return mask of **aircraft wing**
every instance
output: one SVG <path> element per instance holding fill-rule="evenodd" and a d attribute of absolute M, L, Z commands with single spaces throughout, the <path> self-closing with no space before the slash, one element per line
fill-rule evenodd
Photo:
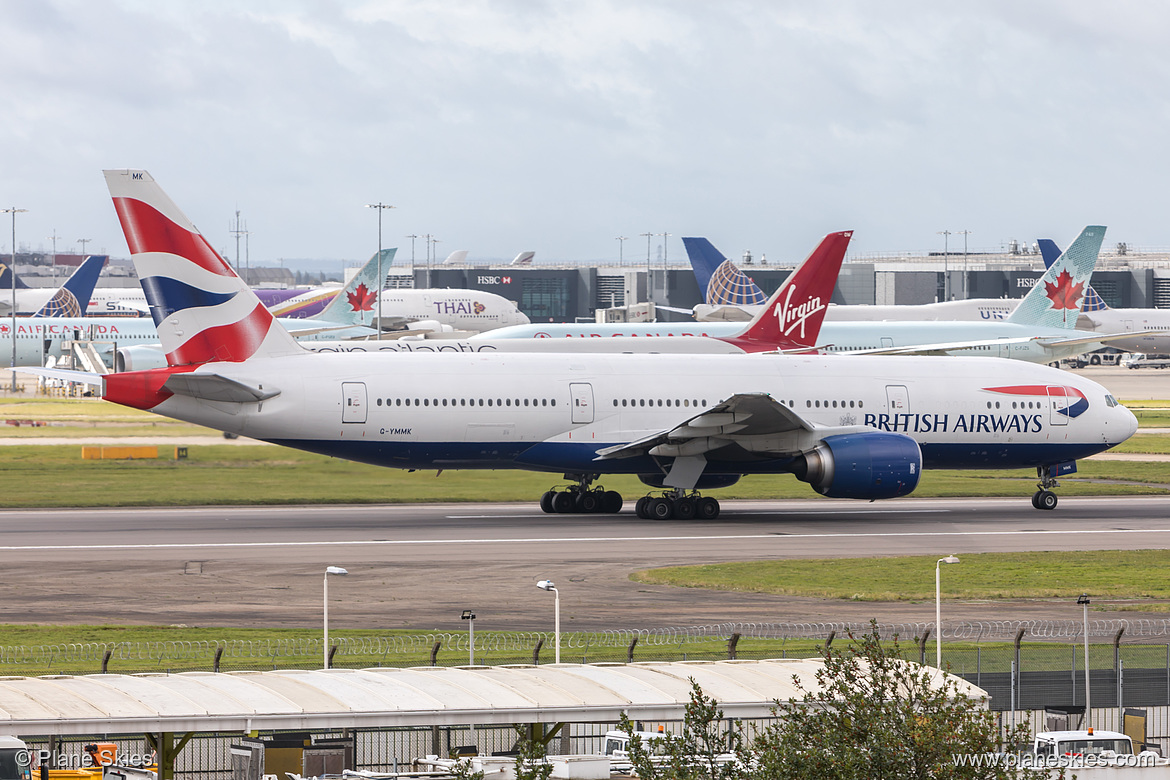
<path fill-rule="evenodd" d="M 725 401 L 692 417 L 670 430 L 659 432 L 629 443 L 599 450 L 597 461 L 643 456 L 682 457 L 700 455 L 735 444 L 749 453 L 771 456 L 795 455 L 812 447 L 821 439 L 829 435 L 871 430 L 860 425 L 838 426 L 817 426 L 806 421 L 795 412 L 764 393 L 735 394 Z"/>
<path fill-rule="evenodd" d="M 103 382 L 103 375 L 95 373 L 65 369 L 34 367 L 21 367 L 16 370 L 20 373 L 30 374 L 77 383 L 97 386 L 101 386 Z"/>
<path fill-rule="evenodd" d="M 1108 334 L 1095 334 L 1069 338 L 1039 339 L 1039 342 L 1047 347 L 1061 347 L 1095 343 L 1107 343 L 1111 341 L 1151 335 L 1164 335 L 1166 331 L 1150 330 L 1143 330 L 1139 331 L 1131 331 Z"/>
<path fill-rule="evenodd" d="M 834 354 L 847 355 L 946 355 L 953 351 L 965 349 L 971 349 L 982 346 L 996 347 L 1035 341 L 1043 341 L 1038 337 L 1022 337 L 979 340 L 898 346 L 877 347 L 866 349 L 841 351 Z"/>
<path fill-rule="evenodd" d="M 280 395 L 280 389 L 266 388 L 261 384 L 251 385 L 215 374 L 185 373 L 171 375 L 162 387 L 177 395 L 182 395 L 202 400 L 242 403 L 248 403 L 261 401 Z"/>
<path fill-rule="evenodd" d="M 723 321 L 748 322 L 753 319 L 755 312 L 759 310 L 759 305 L 746 305 L 750 308 L 733 305 L 723 304 L 700 304 L 695 306 L 692 313 L 696 321 Z"/>

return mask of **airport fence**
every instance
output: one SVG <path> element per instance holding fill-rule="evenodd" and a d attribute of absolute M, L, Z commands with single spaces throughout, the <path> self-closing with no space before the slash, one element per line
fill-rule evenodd
<path fill-rule="evenodd" d="M 1002 710 L 1084 705 L 1084 627 L 1081 621 L 985 621 L 946 623 L 943 644 L 945 666 L 990 693 L 993 709 Z M 116 673 L 124 674 L 321 668 L 324 648 L 320 638 L 249 640 L 93 643 L 0 647 L 0 674 L 21 675 Z M 815 657 L 827 642 L 839 649 L 853 635 L 869 632 L 869 625 L 844 623 L 735 623 L 657 629 L 561 633 L 561 660 L 570 663 Z M 1099 620 L 1088 623 L 1091 700 L 1096 707 L 1170 705 L 1170 620 Z M 468 633 L 434 633 L 373 637 L 331 636 L 331 665 L 346 668 L 468 665 L 473 657 Z M 554 635 L 543 632 L 480 632 L 475 634 L 474 663 L 481 665 L 553 663 Z M 903 657 L 925 663 L 935 662 L 933 622 L 879 625 L 882 639 L 898 638 Z"/>

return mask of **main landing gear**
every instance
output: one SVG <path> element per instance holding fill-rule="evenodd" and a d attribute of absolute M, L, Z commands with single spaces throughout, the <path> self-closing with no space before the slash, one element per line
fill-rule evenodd
<path fill-rule="evenodd" d="M 1059 487 L 1059 482 L 1051 475 L 1048 468 L 1044 466 L 1037 466 L 1038 481 L 1037 486 L 1039 488 L 1032 498 L 1032 507 L 1043 510 L 1052 510 L 1057 506 L 1058 500 L 1057 494 L 1049 488 Z"/>
<path fill-rule="evenodd" d="M 592 474 L 578 475 L 566 474 L 565 479 L 576 480 L 577 484 L 560 490 L 555 489 L 548 491 L 541 496 L 540 505 L 543 512 L 552 514 L 591 513 L 617 514 L 621 511 L 623 504 L 622 496 L 615 491 L 607 491 L 602 486 L 590 487 L 592 482 L 600 475 Z"/>
<path fill-rule="evenodd" d="M 688 491 L 680 489 L 670 489 L 657 496 L 650 494 L 638 499 L 635 506 L 636 513 L 639 518 L 664 520 L 673 519 L 687 520 L 697 518 L 707 520 L 716 519 L 720 512 L 719 502 L 713 498 L 701 496 L 698 491 Z"/>

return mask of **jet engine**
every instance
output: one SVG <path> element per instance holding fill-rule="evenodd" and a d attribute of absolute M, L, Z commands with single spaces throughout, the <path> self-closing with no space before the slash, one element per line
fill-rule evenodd
<path fill-rule="evenodd" d="M 168 365 L 165 354 L 160 347 L 147 345 L 136 345 L 118 349 L 115 355 L 114 368 L 115 372 L 119 372 L 164 368 Z"/>
<path fill-rule="evenodd" d="M 920 448 L 912 437 L 895 433 L 876 432 L 837 435 L 826 437 L 812 449 L 799 455 L 791 469 L 799 480 L 809 483 L 819 494 L 834 498 L 881 499 L 907 495 L 916 488 L 920 476 L 922 460 Z"/>

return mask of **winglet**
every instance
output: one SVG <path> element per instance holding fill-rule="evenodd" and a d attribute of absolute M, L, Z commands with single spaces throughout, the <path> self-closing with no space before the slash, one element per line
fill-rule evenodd
<path fill-rule="evenodd" d="M 1014 323 L 1071 329 L 1075 327 L 1085 293 L 1092 275 L 1106 230 L 1105 226 L 1087 226 L 1073 243 L 1052 265 L 1006 320 Z"/>
<path fill-rule="evenodd" d="M 704 303 L 714 305 L 762 305 L 768 298 L 753 281 L 721 253 L 706 237 L 683 237 L 683 242 L 693 269 Z"/>
<path fill-rule="evenodd" d="M 764 307 L 739 335 L 724 340 L 751 352 L 815 347 L 826 311 L 836 285 L 842 263 L 853 232 L 843 231 L 826 235 L 817 247 L 784 282 Z"/>
<path fill-rule="evenodd" d="M 215 251 L 197 229 L 145 170 L 110 170 L 103 173 L 170 366 L 189 366 L 221 361 L 242 362 L 254 356 L 292 355 L 303 351 L 228 264 Z"/>
<path fill-rule="evenodd" d="M 40 317 L 82 317 L 86 315 L 90 300 L 102 269 L 109 257 L 105 255 L 90 255 L 79 265 L 64 283 L 34 315 Z"/>

